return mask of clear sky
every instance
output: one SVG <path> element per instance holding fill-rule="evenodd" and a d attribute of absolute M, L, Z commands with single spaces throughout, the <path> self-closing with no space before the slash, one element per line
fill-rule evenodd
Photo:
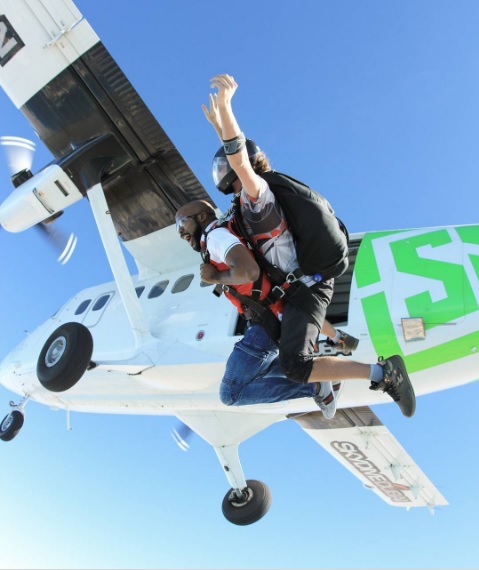
<path fill-rule="evenodd" d="M 178 1 L 76 0 L 78 6 L 206 188 L 223 205 L 212 184 L 210 166 L 219 141 L 200 110 L 210 91 L 209 78 L 218 73 L 232 73 L 239 85 L 233 104 L 242 129 L 266 150 L 275 168 L 300 178 L 327 196 L 352 233 L 372 230 L 479 223 L 479 3 L 475 0 L 342 0 Z M 23 431 L 10 443 L 0 442 L 2 528 L 0 534 L 0 568 L 179 568 L 197 569 L 349 568 L 479 568 L 478 401 L 479 385 L 475 383 L 418 399 L 416 416 L 406 420 L 393 405 L 376 406 L 375 412 L 451 504 L 431 514 L 425 509 L 406 510 L 387 506 L 291 422 L 276 424 L 240 445 L 240 455 L 246 478 L 260 479 L 269 485 L 274 499 L 269 513 L 256 524 L 240 528 L 225 521 L 220 504 L 229 486 L 211 447 L 196 436 L 187 454 L 178 449 L 169 434 L 176 418 L 73 414 L 68 432 L 65 413 L 29 402 Z M 0 232 L 0 310 L 2 325 L 1 356 L 81 289 L 113 279 L 86 199 L 67 210 L 57 225 L 80 236 L 76 252 L 68 264 L 61 267 L 33 228 L 17 235 Z M 1 91 L 0 134 L 34 138 L 28 123 Z M 37 171 L 53 158 L 40 142 L 32 169 Z M 11 189 L 6 161 L 0 156 L 1 193 L 5 197 Z M 15 395 L 0 387 L 1 420 Z"/>

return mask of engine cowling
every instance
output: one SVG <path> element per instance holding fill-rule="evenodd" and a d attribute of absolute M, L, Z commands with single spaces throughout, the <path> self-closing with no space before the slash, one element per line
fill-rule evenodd
<path fill-rule="evenodd" d="M 35 175 L 22 182 L 4 201 L 0 206 L 0 225 L 8 231 L 15 233 L 23 231 L 58 214 L 71 205 L 81 199 L 83 195 L 67 174 L 56 163 L 46 167 Z"/>

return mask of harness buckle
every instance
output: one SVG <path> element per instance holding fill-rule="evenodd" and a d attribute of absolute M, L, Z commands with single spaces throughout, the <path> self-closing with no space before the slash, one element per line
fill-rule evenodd
<path fill-rule="evenodd" d="M 286 275 L 286 282 L 290 284 L 295 282 L 297 281 L 304 275 L 300 268 L 297 268 L 292 271 Z"/>
<path fill-rule="evenodd" d="M 223 292 L 223 289 L 221 285 L 219 284 L 217 284 L 212 291 L 215 296 L 220 297 Z"/>
<path fill-rule="evenodd" d="M 283 290 L 280 286 L 276 285 L 271 290 L 271 292 L 276 298 L 281 299 L 286 294 L 284 288 Z"/>

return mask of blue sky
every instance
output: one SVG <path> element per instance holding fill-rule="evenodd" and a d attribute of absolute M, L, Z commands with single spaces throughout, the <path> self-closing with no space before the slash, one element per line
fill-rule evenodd
<path fill-rule="evenodd" d="M 79 7 L 202 182 L 222 206 L 211 180 L 211 160 L 219 142 L 204 118 L 200 105 L 207 101 L 211 76 L 230 72 L 240 84 L 233 104 L 242 129 L 266 150 L 275 168 L 304 180 L 328 197 L 351 232 L 474 223 L 479 221 L 479 4 L 474 0 L 375 0 L 328 2 L 324 0 L 219 2 L 126 0 L 76 1 Z M 212 449 L 196 436 L 187 454 L 177 449 L 170 435 L 175 418 L 72 414 L 69 432 L 64 413 L 29 402 L 23 432 L 11 443 L 0 442 L 2 525 L 0 551 L 0 568 L 337 568 L 479 568 L 479 492 L 477 483 L 478 383 L 419 398 L 415 417 L 406 421 L 394 405 L 376 407 L 376 413 L 451 504 L 431 516 L 426 509 L 399 510 L 382 503 L 295 425 L 283 421 L 241 444 L 240 455 L 246 477 L 263 480 L 272 490 L 273 504 L 267 516 L 253 526 L 239 528 L 228 523 L 221 514 L 221 501 L 229 486 Z M 113 279 L 85 199 L 66 211 L 58 225 L 80 236 L 75 254 L 66 266 L 60 266 L 33 229 L 17 235 L 0 232 L 0 313 L 2 317 L 1 356 L 82 288 Z M 0 134 L 34 137 L 27 122 L 2 92 L 0 96 Z M 32 166 L 35 172 L 52 159 L 40 142 Z M 5 197 L 11 188 L 5 160 L 0 156 L 1 192 Z M 0 398 L 5 414 L 14 395 L 0 387 Z"/>

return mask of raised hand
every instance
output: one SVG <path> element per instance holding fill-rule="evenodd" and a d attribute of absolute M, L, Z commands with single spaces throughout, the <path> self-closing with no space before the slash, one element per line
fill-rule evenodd
<path fill-rule="evenodd" d="M 212 89 L 217 88 L 218 90 L 216 100 L 217 105 L 225 104 L 229 104 L 238 86 L 236 82 L 232 76 L 227 74 L 220 74 L 210 79 Z"/>

